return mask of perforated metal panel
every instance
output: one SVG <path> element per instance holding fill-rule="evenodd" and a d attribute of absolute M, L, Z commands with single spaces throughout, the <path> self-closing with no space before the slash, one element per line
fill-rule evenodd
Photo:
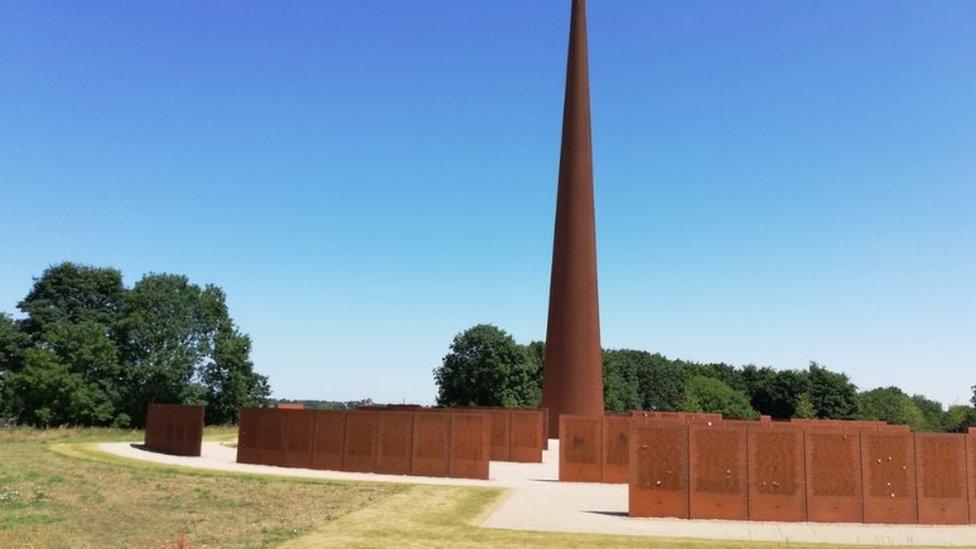
<path fill-rule="evenodd" d="M 511 422 L 511 411 L 506 409 L 485 409 L 490 418 L 490 438 L 491 450 L 490 459 L 493 461 L 510 461 L 511 457 L 511 434 L 510 430 Z"/>
<path fill-rule="evenodd" d="M 411 474 L 420 476 L 445 477 L 449 476 L 450 462 L 450 446 L 451 418 L 449 412 L 417 412 L 414 419 L 412 468 Z"/>
<path fill-rule="evenodd" d="M 174 455 L 199 456 L 201 451 L 204 415 L 204 406 L 150 403 L 147 407 L 147 418 L 145 434 L 145 445 L 148 450 Z"/>
<path fill-rule="evenodd" d="M 631 418 L 627 416 L 606 415 L 603 419 L 603 427 L 602 444 L 603 448 L 602 483 L 629 483 L 629 473 L 628 469 L 630 448 L 629 441 L 629 434 L 631 423 Z"/>
<path fill-rule="evenodd" d="M 688 443 L 688 427 L 676 422 L 669 424 L 662 422 L 657 424 L 634 425 L 630 433 L 630 451 L 629 514 L 633 517 L 670 517 L 689 518 Z"/>
<path fill-rule="evenodd" d="M 916 475 L 915 466 L 914 437 L 912 433 L 891 432 L 882 430 L 878 432 L 861 432 L 864 503 L 864 521 L 870 523 L 917 523 L 917 517 L 915 481 Z"/>
<path fill-rule="evenodd" d="M 748 516 L 747 469 L 747 450 L 746 427 L 737 425 L 692 425 L 689 430 L 690 486 L 690 518 L 746 520 Z"/>
<path fill-rule="evenodd" d="M 267 465 L 279 466 L 283 466 L 284 462 L 285 446 L 285 417 L 282 411 L 274 409 L 263 409 L 262 412 L 263 417 L 262 422 L 260 456 L 260 463 Z"/>
<path fill-rule="evenodd" d="M 475 413 L 451 412 L 450 467 L 449 476 L 457 478 L 489 479 L 490 434 L 490 418 L 486 413 Z"/>
<path fill-rule="evenodd" d="M 918 520 L 920 524 L 969 524 L 969 499 L 966 460 L 967 462 L 966 435 L 952 434 L 916 433 L 915 437 L 917 476 Z"/>
<path fill-rule="evenodd" d="M 844 522 L 855 523 L 863 521 L 860 430 L 856 428 L 844 429 L 810 427 L 806 433 L 806 467 L 808 520 L 814 522 Z"/>
<path fill-rule="evenodd" d="M 259 464 L 260 458 L 260 452 L 261 420 L 262 418 L 260 409 L 252 408 L 244 408 L 238 411 L 238 423 L 237 463 Z"/>
<path fill-rule="evenodd" d="M 804 440 L 802 428 L 784 426 L 748 430 L 749 480 L 749 516 L 750 520 L 773 521 L 806 521 L 806 507 L 804 457 Z"/>
<path fill-rule="evenodd" d="M 412 468 L 413 425 L 415 413 L 408 411 L 390 411 L 377 414 L 377 450 L 376 473 L 408 475 Z"/>
<path fill-rule="evenodd" d="M 312 443 L 314 431 L 314 415 L 312 411 L 299 408 L 280 408 L 274 412 L 281 414 L 285 419 L 285 450 L 283 454 L 282 467 L 310 468 L 312 464 Z"/>
<path fill-rule="evenodd" d="M 602 482 L 602 417 L 561 415 L 559 427 L 560 443 L 559 480 L 574 482 Z"/>
<path fill-rule="evenodd" d="M 345 443 L 346 412 L 341 410 L 316 410 L 314 414 L 314 427 L 312 457 L 312 467 L 318 469 L 343 471 L 343 459 Z"/>
<path fill-rule="evenodd" d="M 510 461 L 517 462 L 525 462 L 542 463 L 542 456 L 543 442 L 541 434 L 544 427 L 543 420 L 543 414 L 542 410 L 522 409 L 514 409 L 510 412 Z"/>
<path fill-rule="evenodd" d="M 377 416 L 380 412 L 372 411 L 349 411 L 346 415 L 345 442 L 343 461 L 343 470 L 354 472 L 372 472 L 376 471 L 377 453 Z"/>

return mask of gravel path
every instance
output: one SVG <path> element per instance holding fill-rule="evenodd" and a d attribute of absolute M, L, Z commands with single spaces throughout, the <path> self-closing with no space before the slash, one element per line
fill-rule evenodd
<path fill-rule="evenodd" d="M 711 539 L 852 544 L 976 546 L 976 526 L 867 525 L 861 524 L 831 524 L 669 519 L 632 519 L 627 517 L 627 485 L 558 482 L 558 441 L 552 440 L 542 464 L 490 463 L 490 480 L 451 479 L 296 469 L 235 463 L 236 449 L 205 440 L 201 457 L 180 457 L 149 452 L 129 443 L 106 443 L 99 445 L 102 450 L 119 456 L 206 469 L 275 475 L 359 481 L 503 487 L 510 489 L 507 497 L 483 522 L 482 526 L 504 529 Z"/>

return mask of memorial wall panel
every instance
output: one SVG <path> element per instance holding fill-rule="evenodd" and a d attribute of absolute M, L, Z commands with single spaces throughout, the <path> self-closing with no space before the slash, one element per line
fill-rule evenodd
<path fill-rule="evenodd" d="M 348 412 L 341 410 L 315 410 L 314 415 L 314 430 L 312 448 L 312 467 L 318 469 L 340 471 L 344 470 L 343 461 L 345 442 L 346 416 Z"/>
<path fill-rule="evenodd" d="M 285 449 L 283 456 L 282 466 L 297 468 L 310 468 L 312 464 L 312 446 L 314 430 L 314 411 L 298 408 L 282 408 L 274 411 L 284 417 L 285 429 Z"/>
<path fill-rule="evenodd" d="M 343 461 L 343 470 L 353 472 L 375 472 L 377 460 L 377 415 L 388 412 L 364 411 L 349 411 L 346 415 L 345 442 Z"/>
<path fill-rule="evenodd" d="M 200 456 L 202 442 L 204 415 L 204 406 L 149 403 L 147 407 L 147 417 L 144 443 L 147 449 L 154 451 L 173 455 L 194 456 Z"/>
<path fill-rule="evenodd" d="M 806 521 L 806 506 L 804 459 L 804 444 L 803 429 L 797 426 L 748 429 L 749 481 L 749 516 L 750 520 L 771 521 Z"/>
<path fill-rule="evenodd" d="M 262 410 L 257 408 L 243 408 L 239 410 L 238 419 L 238 433 L 237 456 L 236 460 L 238 463 L 255 464 L 260 463 L 260 442 L 261 430 Z"/>
<path fill-rule="evenodd" d="M 490 438 L 490 418 L 487 414 L 474 412 L 470 413 L 452 412 L 451 417 L 450 462 L 450 476 L 456 478 L 489 479 Z"/>
<path fill-rule="evenodd" d="M 747 467 L 747 448 L 746 427 L 737 425 L 693 425 L 689 430 L 690 518 L 711 519 L 744 520 L 748 518 Z"/>
<path fill-rule="evenodd" d="M 966 434 L 918 433 L 915 436 L 918 519 L 919 524 L 969 524 L 969 493 L 968 488 Z"/>
<path fill-rule="evenodd" d="M 414 419 L 413 434 L 413 449 L 411 474 L 419 476 L 442 477 L 448 477 L 450 469 L 450 453 L 451 417 L 449 412 L 417 412 Z"/>
<path fill-rule="evenodd" d="M 284 466 L 285 442 L 285 415 L 274 409 L 263 409 L 262 413 L 263 417 L 261 424 L 262 428 L 261 433 L 260 463 L 265 465 L 280 466 Z"/>
<path fill-rule="evenodd" d="M 658 424 L 635 424 L 630 433 L 630 476 L 628 489 L 629 515 L 633 517 L 668 517 L 689 518 L 688 439 L 688 426 L 675 422 L 669 425 L 662 421 Z"/>
<path fill-rule="evenodd" d="M 511 457 L 511 411 L 506 409 L 484 409 L 490 419 L 490 459 L 493 461 L 510 461 Z"/>
<path fill-rule="evenodd" d="M 390 411 L 377 414 L 377 445 L 376 472 L 383 474 L 410 475 L 412 467 L 413 427 L 415 412 L 409 411 Z"/>
<path fill-rule="evenodd" d="M 967 443 L 968 457 L 967 461 L 968 469 L 968 479 L 970 499 L 970 524 L 976 524 L 976 430 L 970 427 L 967 439 Z"/>
<path fill-rule="evenodd" d="M 628 468 L 630 448 L 629 441 L 629 433 L 631 426 L 631 420 L 630 416 L 606 415 L 603 419 L 602 445 L 603 449 L 602 462 L 602 483 L 629 483 L 629 472 Z"/>
<path fill-rule="evenodd" d="M 542 463 L 543 440 L 541 434 L 544 427 L 542 410 L 520 409 L 514 409 L 509 412 L 510 422 L 510 451 L 509 460 L 515 462 L 527 462 Z"/>
<path fill-rule="evenodd" d="M 559 470 L 559 480 L 574 482 L 602 482 L 602 417 L 561 415 L 559 431 L 560 435 Z"/>
<path fill-rule="evenodd" d="M 844 429 L 811 427 L 806 430 L 806 464 L 808 520 L 812 522 L 835 522 L 856 523 L 863 522 L 861 455 L 860 430 L 856 428 Z"/>
<path fill-rule="evenodd" d="M 915 466 L 914 437 L 913 433 L 902 433 L 882 430 L 878 432 L 861 432 L 864 505 L 864 520 L 868 523 L 900 523 L 911 524 L 917 522 L 916 495 L 915 483 L 916 475 Z"/>

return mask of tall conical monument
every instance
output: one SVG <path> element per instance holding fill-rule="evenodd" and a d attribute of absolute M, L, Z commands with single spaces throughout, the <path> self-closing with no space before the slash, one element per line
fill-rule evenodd
<path fill-rule="evenodd" d="M 602 415 L 604 411 L 597 277 L 591 142 L 585 0 L 573 0 L 572 7 L 558 184 L 556 214 L 542 396 L 542 406 L 549 408 L 549 435 L 558 436 L 559 414 Z"/>

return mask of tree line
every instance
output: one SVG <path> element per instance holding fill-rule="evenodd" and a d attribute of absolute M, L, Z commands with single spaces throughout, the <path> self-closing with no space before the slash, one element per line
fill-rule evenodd
<path fill-rule="evenodd" d="M 147 402 L 205 404 L 207 423 L 234 423 L 239 406 L 266 404 L 271 390 L 266 377 L 253 372 L 250 337 L 239 330 L 230 317 L 224 292 L 215 285 L 198 286 L 183 275 L 147 273 L 130 288 L 124 286 L 120 270 L 65 262 L 46 269 L 18 305 L 22 319 L 0 312 L 0 421 L 40 426 L 92 426 L 137 427 L 144 425 Z"/>
<path fill-rule="evenodd" d="M 940 403 L 919 394 L 909 394 L 896 386 L 860 391 L 845 374 L 811 362 L 806 369 L 777 369 L 752 365 L 737 367 L 723 363 L 699 363 L 668 358 L 660 354 L 628 349 L 603 350 L 604 397 L 606 410 L 618 412 L 633 410 L 690 411 L 722 413 L 731 418 L 753 419 L 762 414 L 778 419 L 805 418 L 881 420 L 896 424 L 908 424 L 916 430 L 958 432 L 976 424 L 976 386 L 973 390 L 972 405 L 954 405 L 946 408 Z M 492 325 L 481 324 L 457 334 L 440 366 L 434 369 L 439 405 L 538 406 L 541 398 L 541 382 L 544 365 L 544 343 L 537 341 L 522 345 L 506 332 Z"/>

